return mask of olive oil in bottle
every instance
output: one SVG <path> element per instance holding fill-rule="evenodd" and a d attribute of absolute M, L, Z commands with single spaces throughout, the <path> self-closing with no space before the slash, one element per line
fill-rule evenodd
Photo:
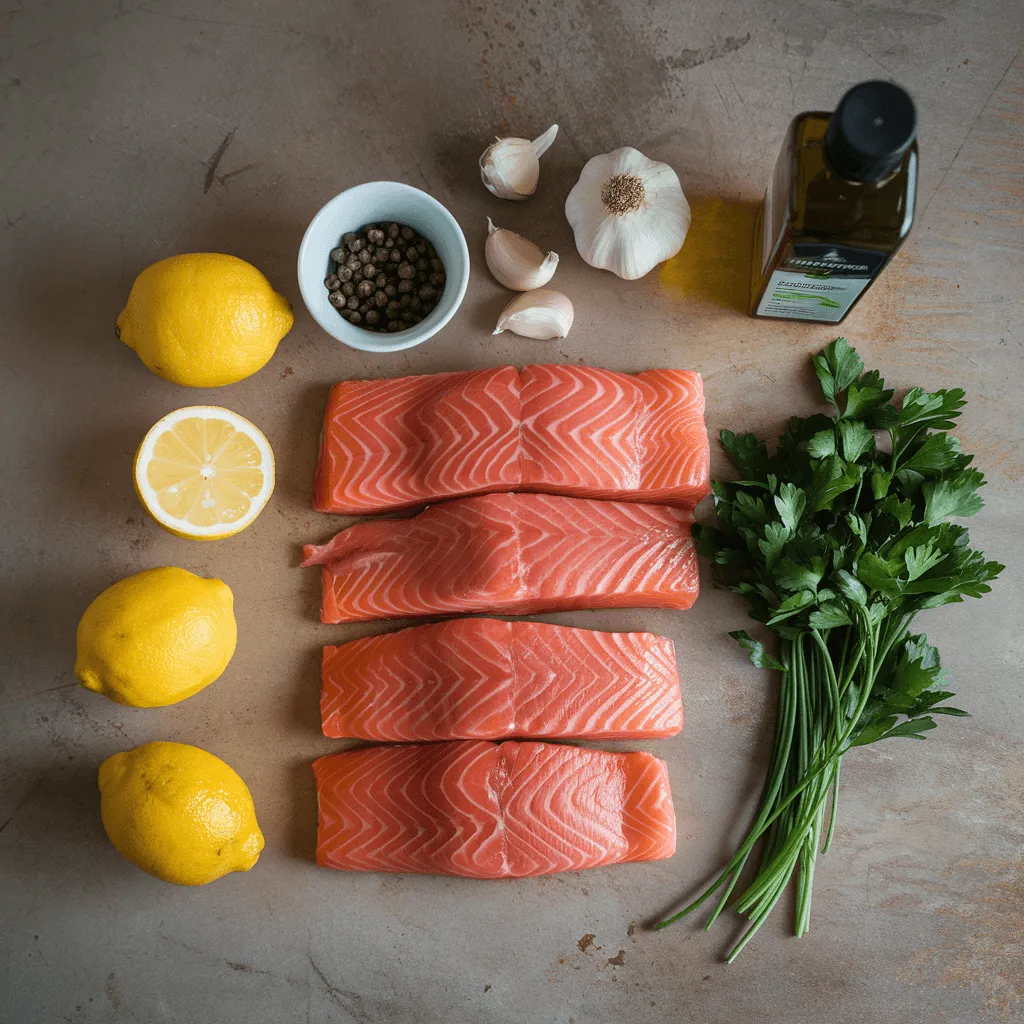
<path fill-rule="evenodd" d="M 909 234 L 914 214 L 917 169 L 916 110 L 906 91 L 889 82 L 868 81 L 851 88 L 834 112 L 804 112 L 792 121 L 756 222 L 751 280 L 751 315 L 763 317 L 839 323 L 873 282 Z"/>

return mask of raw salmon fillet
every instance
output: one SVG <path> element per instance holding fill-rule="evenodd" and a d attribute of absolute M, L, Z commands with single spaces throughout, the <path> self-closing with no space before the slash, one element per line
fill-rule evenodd
<path fill-rule="evenodd" d="M 323 648 L 321 710 L 324 735 L 331 737 L 403 742 L 524 737 L 629 739 L 672 736 L 682 730 L 683 712 L 674 646 L 669 639 L 649 633 L 609 633 L 527 621 L 468 618 L 430 624 Z"/>
<path fill-rule="evenodd" d="M 531 365 L 518 372 L 514 367 L 379 380 L 342 381 L 332 389 L 326 412 L 314 491 L 314 507 L 321 511 L 359 515 L 404 509 L 449 498 L 500 491 L 520 490 L 635 501 L 653 501 L 693 508 L 709 491 L 709 445 L 704 419 L 703 385 L 699 373 L 658 368 L 633 375 L 598 368 L 558 365 Z"/>
<path fill-rule="evenodd" d="M 319 806 L 317 860 L 320 865 L 345 870 L 423 873 L 483 878 L 524 877 L 622 862 L 669 858 L 675 851 L 675 822 L 666 764 L 644 752 L 618 754 L 537 742 L 461 742 L 368 747 L 321 757 L 313 763 Z"/>
<path fill-rule="evenodd" d="M 305 545 L 303 566 L 322 565 L 323 590 L 321 620 L 328 623 L 480 612 L 531 613 L 582 608 L 629 607 L 690 608 L 698 593 L 698 567 L 690 532 L 691 512 L 664 506 L 589 500 L 537 494 L 499 494 L 465 498 L 430 507 L 412 519 L 379 519 L 350 526 L 323 546 Z"/>

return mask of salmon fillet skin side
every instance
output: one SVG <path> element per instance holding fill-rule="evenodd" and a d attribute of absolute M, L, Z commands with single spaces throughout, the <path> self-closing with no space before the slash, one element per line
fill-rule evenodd
<path fill-rule="evenodd" d="M 326 409 L 314 487 L 314 509 L 357 516 L 404 510 L 450 498 L 512 490 L 659 503 L 691 508 L 710 492 L 710 456 L 702 378 L 692 370 L 654 369 L 632 374 L 585 366 L 527 365 L 521 371 L 511 367 L 374 380 L 346 380 L 333 386 Z"/>
<path fill-rule="evenodd" d="M 461 499 L 432 506 L 411 519 L 380 519 L 354 524 L 323 545 L 305 545 L 302 566 L 322 565 L 323 592 L 320 618 L 327 623 L 472 613 L 528 614 L 585 608 L 638 607 L 690 608 L 699 593 L 699 570 L 690 531 L 692 512 L 666 506 L 581 499 L 539 494 L 494 494 Z"/>
<path fill-rule="evenodd" d="M 676 843 L 675 819 L 666 764 L 648 753 L 611 753 L 549 743 L 465 741 L 451 743 L 371 746 L 321 757 L 313 763 L 319 806 L 317 861 L 321 866 L 344 870 L 451 875 L 487 879 L 533 876 L 632 861 L 663 859 L 674 855 Z"/>
<path fill-rule="evenodd" d="M 465 618 L 412 627 L 323 648 L 321 705 L 322 729 L 326 737 L 401 742 L 521 738 L 640 739 L 674 736 L 683 726 L 683 708 L 673 641 L 655 634 L 602 632 L 529 621 Z"/>

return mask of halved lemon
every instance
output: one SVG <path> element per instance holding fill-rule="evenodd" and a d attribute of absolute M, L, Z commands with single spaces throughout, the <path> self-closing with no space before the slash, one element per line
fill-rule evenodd
<path fill-rule="evenodd" d="M 163 417 L 149 430 L 136 454 L 134 465 L 135 488 L 142 505 L 161 526 L 182 538 L 202 540 L 222 539 L 240 532 L 255 520 L 273 493 L 275 478 L 274 454 L 265 436 L 252 422 L 225 408 L 208 406 L 183 407 Z"/>

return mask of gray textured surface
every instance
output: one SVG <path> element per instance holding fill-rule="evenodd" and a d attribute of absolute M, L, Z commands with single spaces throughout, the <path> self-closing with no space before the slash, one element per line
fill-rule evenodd
<path fill-rule="evenodd" d="M 0 1018 L 7 1024 L 56 1021 L 505 1022 L 968 1021 L 1024 1013 L 1021 653 L 1021 371 L 1024 366 L 1024 67 L 1020 5 L 996 0 L 894 0 L 890 6 L 816 0 L 546 4 L 242 2 L 5 0 L 0 10 L 0 295 L 2 316 L 3 710 L 0 725 Z M 641 926 L 718 865 L 752 800 L 769 724 L 768 686 L 723 636 L 744 614 L 731 597 L 707 591 L 691 613 L 579 613 L 560 620 L 608 628 L 645 627 L 672 635 L 679 645 L 689 723 L 681 737 L 651 745 L 670 765 L 679 816 L 680 852 L 671 862 L 504 883 L 329 873 L 313 866 L 314 804 L 309 760 L 333 746 L 317 734 L 317 646 L 357 634 L 316 622 L 317 575 L 295 569 L 300 541 L 329 535 L 333 523 L 308 509 L 315 440 L 328 384 L 337 378 L 559 359 L 633 370 L 657 364 L 694 367 L 706 375 L 710 425 L 774 430 L 790 411 L 809 408 L 807 354 L 833 336 L 830 328 L 755 322 L 722 304 L 744 259 L 742 232 L 793 112 L 830 106 L 853 81 L 891 73 L 920 102 L 922 174 L 917 229 L 896 263 L 843 329 L 894 385 L 967 386 L 971 396 L 961 435 L 991 480 L 973 538 L 1012 566 L 988 600 L 934 612 L 926 622 L 973 718 L 946 722 L 925 744 L 884 743 L 848 758 L 838 840 L 820 868 L 811 936 L 788 940 L 785 910 L 732 968 L 715 962 L 733 923 L 705 935 L 692 923 L 655 935 Z M 376 359 L 343 349 L 317 329 L 298 302 L 293 259 L 307 218 L 344 185 L 390 177 L 428 188 L 460 218 L 477 262 L 463 310 L 439 338 L 404 355 Z M 100 827 L 94 770 L 107 754 L 157 737 L 196 743 L 227 759 L 252 787 L 268 846 L 256 869 L 193 892 L 161 884 L 120 860 Z M 163 563 L 222 577 L 234 588 L 241 635 L 237 656 L 220 682 L 176 708 L 134 713 L 78 688 L 72 680 L 75 623 L 91 598 L 117 577 Z M 261 374 L 213 394 L 184 391 L 151 376 L 111 330 L 135 273 L 158 257 L 195 249 L 228 251 L 255 262 L 297 306 L 297 325 Z M 147 426 L 175 406 L 213 399 L 260 423 L 278 454 L 279 490 L 256 526 L 210 547 L 177 540 L 146 521 L 131 492 L 130 457 Z M 627 142 L 674 164 L 695 204 L 695 224 L 681 263 L 631 285 L 587 269 L 575 255 L 560 204 L 586 156 Z M 577 321 L 568 340 L 547 345 L 488 333 L 505 298 L 479 260 L 486 213 L 563 254 L 556 282 L 576 301 Z M 490 135 L 539 131 L 555 120 L 563 126 L 531 203 L 501 204 L 479 186 L 474 161 Z"/>

